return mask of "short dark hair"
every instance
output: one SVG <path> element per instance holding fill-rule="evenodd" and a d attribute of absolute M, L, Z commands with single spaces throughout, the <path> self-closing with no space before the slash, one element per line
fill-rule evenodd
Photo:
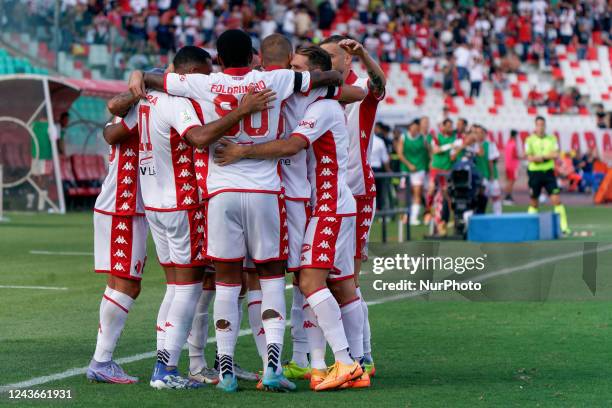
<path fill-rule="evenodd" d="M 462 117 L 462 118 L 457 119 L 460 120 L 466 124 L 467 126 L 468 124 L 468 120 Z"/>
<path fill-rule="evenodd" d="M 515 138 L 518 134 L 518 131 L 514 129 L 513 128 L 510 132 L 510 136 L 511 138 Z"/>
<path fill-rule="evenodd" d="M 336 44 L 344 40 L 351 39 L 351 37 L 342 35 L 332 35 L 321 42 L 320 45 L 322 45 L 332 43 L 336 43 Z"/>
<path fill-rule="evenodd" d="M 178 51 L 173 60 L 173 64 L 176 69 L 184 68 L 188 65 L 196 65 L 205 64 L 212 59 L 211 55 L 205 50 L 199 47 L 195 46 L 184 46 Z"/>
<path fill-rule="evenodd" d="M 445 125 L 450 122 L 452 125 L 453 121 L 451 119 L 447 118 L 443 120 L 442 125 Z"/>
<path fill-rule="evenodd" d="M 261 55 L 266 64 L 275 63 L 286 63 L 293 50 L 291 43 L 288 38 L 283 35 L 278 33 L 274 33 L 264 38 L 261 44 Z"/>
<path fill-rule="evenodd" d="M 218 56 L 225 67 L 240 68 L 249 66 L 252 60 L 253 55 L 252 42 L 251 37 L 244 31 L 236 29 L 231 29 L 222 33 L 216 41 Z"/>
<path fill-rule="evenodd" d="M 410 122 L 408 126 L 409 128 L 414 125 L 419 126 L 420 126 L 420 119 L 414 119 L 414 120 Z"/>
<path fill-rule="evenodd" d="M 330 54 L 323 49 L 319 46 L 310 45 L 312 46 L 301 46 L 296 49 L 296 54 L 304 56 L 308 58 L 308 63 L 309 69 L 319 69 L 323 71 L 328 71 L 332 69 L 332 64 Z"/>
<path fill-rule="evenodd" d="M 542 116 L 538 115 L 540 116 L 536 116 L 535 120 L 536 122 L 540 120 L 544 121 L 545 123 L 546 121 L 546 119 Z"/>

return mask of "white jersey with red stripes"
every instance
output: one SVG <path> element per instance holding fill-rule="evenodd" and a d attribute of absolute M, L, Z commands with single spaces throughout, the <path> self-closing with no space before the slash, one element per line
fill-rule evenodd
<path fill-rule="evenodd" d="M 147 97 L 138 103 L 136 112 L 127 116 L 125 121 L 132 127 L 137 123 L 140 136 L 139 151 L 139 174 L 145 208 L 152 211 L 171 211 L 192 209 L 200 205 L 194 160 L 194 149 L 184 138 L 185 133 L 193 126 L 202 126 L 190 99 L 172 96 L 159 91 L 147 91 Z"/>
<path fill-rule="evenodd" d="M 108 173 L 101 187 L 101 191 L 96 200 L 94 210 L 98 212 L 110 215 L 119 215 L 123 216 L 144 215 L 144 206 L 138 180 L 138 134 L 134 128 L 133 133 L 126 141 L 110 146 L 109 164 Z M 131 129 L 124 121 L 121 121 L 126 128 Z M 115 120 L 116 124 L 120 119 Z"/>
<path fill-rule="evenodd" d="M 344 112 L 339 103 L 334 100 L 324 99 L 312 103 L 308 108 L 304 116 L 292 133 L 291 137 L 300 137 L 308 142 L 308 178 L 312 187 L 311 200 L 313 210 L 312 217 L 337 216 L 344 216 L 355 215 L 356 211 L 355 199 L 347 183 L 348 147 L 349 143 Z"/>
<path fill-rule="evenodd" d="M 277 139 L 281 136 L 280 119 L 282 102 L 295 93 L 308 93 L 310 89 L 310 76 L 308 72 L 299 73 L 285 69 L 277 69 L 265 72 L 253 71 L 248 68 L 230 68 L 221 73 L 216 73 L 209 75 L 195 74 L 181 75 L 170 73 L 165 76 L 165 89 L 169 94 L 194 98 L 201 107 L 204 120 L 208 122 L 217 120 L 237 108 L 243 96 L 253 87 L 257 90 L 272 89 L 277 95 L 270 109 L 252 114 L 230 129 L 223 139 L 240 144 L 258 144 Z M 205 190 L 205 194 L 209 196 L 228 191 L 279 193 L 281 188 L 277 159 L 243 159 L 230 165 L 222 167 L 216 164 L 212 154 L 207 154 L 208 158 L 206 172 L 201 172 L 206 178 L 205 183 L 201 183 Z M 217 144 L 212 144 L 208 149 L 213 153 Z"/>
<path fill-rule="evenodd" d="M 306 150 L 303 150 L 294 155 L 280 160 L 281 166 L 282 185 L 284 188 L 286 198 L 296 200 L 306 201 L 310 199 L 311 193 L 311 188 L 307 178 Z M 340 88 L 334 87 L 320 88 L 314 89 L 306 95 L 304 94 L 295 94 L 288 98 L 283 105 L 282 112 L 282 126 L 284 130 L 285 137 L 288 138 L 299 122 L 303 117 L 309 105 L 318 100 L 323 99 L 337 99 L 340 95 Z"/>
<path fill-rule="evenodd" d="M 345 81 L 346 85 L 359 86 L 367 92 L 366 97 L 361 101 L 350 104 L 346 106 L 345 110 L 347 117 L 347 123 L 350 139 L 349 151 L 348 178 L 348 183 L 354 196 L 375 196 L 376 194 L 374 175 L 369 162 L 370 155 L 372 147 L 372 140 L 373 126 L 375 121 L 377 108 L 378 104 L 384 96 L 376 97 L 369 88 L 368 83 L 368 78 L 360 78 L 351 70 Z"/>

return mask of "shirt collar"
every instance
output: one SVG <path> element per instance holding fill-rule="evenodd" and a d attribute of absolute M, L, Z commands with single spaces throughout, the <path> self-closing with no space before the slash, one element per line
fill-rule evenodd
<path fill-rule="evenodd" d="M 354 72 L 353 70 L 350 70 L 345 82 L 346 84 L 351 85 L 357 81 L 358 77 Z"/>
<path fill-rule="evenodd" d="M 285 68 L 279 65 L 272 65 L 265 67 L 265 71 L 270 71 L 282 69 L 286 69 Z"/>
<path fill-rule="evenodd" d="M 223 73 L 226 74 L 234 76 L 243 76 L 252 70 L 251 69 L 250 67 L 230 67 L 232 68 L 227 68 L 223 70 Z"/>

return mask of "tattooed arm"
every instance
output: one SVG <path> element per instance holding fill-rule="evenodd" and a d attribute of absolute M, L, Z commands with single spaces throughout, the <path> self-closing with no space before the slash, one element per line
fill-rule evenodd
<path fill-rule="evenodd" d="M 134 104 L 138 102 L 139 98 L 134 96 L 131 92 L 127 91 L 115 96 L 107 102 L 107 108 L 109 112 L 115 116 L 123 117 L 127 114 L 129 110 Z"/>
<path fill-rule="evenodd" d="M 377 99 L 381 99 L 384 95 L 385 91 L 386 79 L 384 73 L 379 65 L 369 54 L 360 43 L 354 40 L 347 39 L 339 42 L 338 45 L 350 54 L 359 58 L 365 66 L 369 77 L 368 85 L 370 90 Z"/>

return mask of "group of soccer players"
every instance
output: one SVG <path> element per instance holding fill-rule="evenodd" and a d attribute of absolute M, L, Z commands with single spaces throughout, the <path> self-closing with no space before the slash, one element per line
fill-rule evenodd
<path fill-rule="evenodd" d="M 259 55 L 254 55 L 250 37 L 241 30 L 227 30 L 217 39 L 217 58 L 223 72 L 213 73 L 211 55 L 198 47 L 181 48 L 165 73 L 134 71 L 129 80 L 130 91 L 115 97 L 107 105 L 116 118 L 104 128 L 104 138 L 111 146 L 109 173 L 97 200 L 94 215 L 96 272 L 109 274 L 101 305 L 97 346 L 86 375 L 90 380 L 114 383 L 135 383 L 137 379 L 126 374 L 111 358 L 130 309 L 138 295 L 146 257 L 146 241 L 149 228 L 168 284 L 157 317 L 157 360 L 149 383 L 156 388 L 197 388 L 208 382 L 229 393 L 238 390 L 237 377 L 258 380 L 257 388 L 278 391 L 294 391 L 293 379 L 308 379 L 314 391 L 369 387 L 375 370 L 371 352 L 367 306 L 358 287 L 361 262 L 367 258 L 367 243 L 375 206 L 375 183 L 368 159 L 377 106 L 386 91 L 383 71 L 358 42 L 342 36 L 332 36 L 317 46 L 301 47 L 294 51 L 288 39 L 277 33 L 263 39 Z M 249 321 L 263 368 L 262 376 L 246 373 L 233 360 L 242 318 L 242 302 L 246 295 Z M 286 323 L 285 272 L 293 272 L 293 297 L 291 309 L 292 359 L 284 366 L 281 361 Z M 204 355 L 208 332 L 208 309 L 212 301 L 216 340 L 215 367 L 208 368 Z M 188 377 L 176 370 L 184 344 L 188 343 L 190 366 Z M 355 57 L 367 68 L 368 78 L 358 78 L 350 67 Z M 334 363 L 328 368 L 325 357 L 327 345 L 333 350 Z"/>

